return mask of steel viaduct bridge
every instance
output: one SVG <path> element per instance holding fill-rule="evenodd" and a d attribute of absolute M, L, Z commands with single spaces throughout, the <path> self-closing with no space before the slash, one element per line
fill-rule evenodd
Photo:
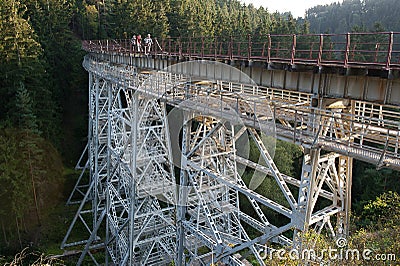
<path fill-rule="evenodd" d="M 89 256 L 95 264 L 124 265 L 217 265 L 250 265 L 249 260 L 257 261 L 259 265 L 267 265 L 262 255 L 276 245 L 288 245 L 298 250 L 302 248 L 302 233 L 311 228 L 334 238 L 347 237 L 349 226 L 353 159 L 364 161 L 381 168 L 400 169 L 399 139 L 400 135 L 400 33 L 387 32 L 383 33 L 350 33 L 338 35 L 269 35 L 261 37 L 249 36 L 242 38 L 175 38 L 157 41 L 148 55 L 135 51 L 128 40 L 83 41 L 83 49 L 88 52 L 82 64 L 89 74 L 89 121 L 88 144 L 77 167 L 81 167 L 82 173 L 68 201 L 79 208 L 62 243 L 62 248 L 82 251 L 78 264 Z M 273 159 L 275 138 L 300 145 L 304 153 L 301 177 L 291 177 L 280 172 Z M 262 195 L 254 190 L 264 178 L 274 179 L 285 201 L 277 200 L 276 195 Z M 254 169 L 252 181 L 243 180 L 244 169 Z M 261 155 L 257 161 L 249 157 L 249 145 Z M 267 214 L 273 212 L 280 218 L 279 224 L 272 224 Z M 246 201 L 253 210 L 244 210 L 239 201 Z M 76 228 L 88 234 L 73 235 Z"/>

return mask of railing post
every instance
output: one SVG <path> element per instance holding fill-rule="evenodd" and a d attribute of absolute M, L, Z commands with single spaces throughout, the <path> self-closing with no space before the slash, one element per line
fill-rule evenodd
<path fill-rule="evenodd" d="M 377 63 L 378 61 L 379 51 L 380 47 L 380 43 L 377 43 L 375 47 L 374 62 Z"/>
<path fill-rule="evenodd" d="M 291 57 L 291 65 L 294 65 L 294 61 L 296 49 L 296 36 L 297 35 L 293 34 L 292 46 Z"/>
<path fill-rule="evenodd" d="M 154 47 L 152 50 L 152 51 L 155 57 L 158 53 L 158 44 L 157 46 L 158 42 L 157 37 L 155 37 L 154 40 L 154 42 L 152 46 Z"/>
<path fill-rule="evenodd" d="M 392 32 L 389 33 L 388 47 L 388 51 L 386 63 L 386 69 L 389 69 L 390 68 L 391 60 L 393 45 L 393 37 L 394 33 Z"/>
<path fill-rule="evenodd" d="M 293 133 L 294 131 L 293 136 L 293 140 L 296 145 L 296 139 L 297 123 L 298 115 L 297 111 L 298 112 L 296 108 L 295 113 L 294 125 L 295 125 L 293 128 Z"/>
<path fill-rule="evenodd" d="M 233 38 L 234 37 L 230 36 L 229 48 L 229 52 L 228 50 L 230 60 L 233 60 Z"/>
<path fill-rule="evenodd" d="M 171 44 L 172 40 L 170 37 L 168 40 L 168 55 L 171 55 Z"/>
<path fill-rule="evenodd" d="M 252 43 L 251 36 L 252 35 L 248 34 L 248 59 L 250 62 L 252 50 Z"/>
<path fill-rule="evenodd" d="M 308 59 L 311 59 L 309 60 L 313 59 L 313 55 L 312 57 L 314 45 L 315 42 L 310 42 L 309 46 L 310 46 L 309 50 Z"/>
<path fill-rule="evenodd" d="M 268 43 L 267 58 L 267 63 L 270 63 L 271 57 L 271 49 L 272 45 L 271 36 L 270 34 L 267 35 L 268 39 Z"/>
<path fill-rule="evenodd" d="M 201 50 L 201 57 L 203 60 L 204 56 L 204 37 L 201 37 L 201 45 L 202 43 Z"/>
<path fill-rule="evenodd" d="M 350 42 L 351 40 L 350 35 L 351 37 L 350 33 L 347 33 L 346 36 L 346 43 L 345 52 L 344 63 L 344 67 L 347 68 L 348 64 L 350 48 Z"/>
<path fill-rule="evenodd" d="M 179 37 L 178 40 L 178 46 L 179 44 L 178 48 L 178 52 L 180 59 L 182 56 L 182 44 L 181 37 Z"/>
<path fill-rule="evenodd" d="M 214 37 L 214 59 L 218 58 L 217 57 L 217 40 L 215 36 Z"/>
<path fill-rule="evenodd" d="M 265 48 L 266 44 L 267 43 L 263 42 L 262 53 L 261 52 L 261 57 L 264 58 L 265 54 Z"/>
<path fill-rule="evenodd" d="M 189 54 L 189 58 L 191 58 L 192 50 L 192 37 L 189 37 L 189 42 L 188 46 Z"/>
<path fill-rule="evenodd" d="M 320 34 L 319 41 L 319 49 L 317 63 L 318 66 L 321 66 L 322 59 L 323 47 L 323 34 Z"/>

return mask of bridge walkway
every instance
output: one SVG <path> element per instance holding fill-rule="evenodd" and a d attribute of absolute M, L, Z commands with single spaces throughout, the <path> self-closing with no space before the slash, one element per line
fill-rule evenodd
<path fill-rule="evenodd" d="M 312 94 L 256 86 L 252 84 L 241 84 L 223 81 L 201 82 L 195 77 L 189 77 L 179 74 L 160 72 L 151 76 L 159 80 L 146 83 L 151 85 L 136 88 L 136 77 L 129 68 L 118 64 L 111 64 L 97 61 L 94 57 L 87 56 L 84 63 L 85 68 L 100 76 L 122 85 L 130 87 L 162 100 L 173 106 L 181 106 L 184 101 L 187 107 L 192 110 L 220 117 L 226 116 L 229 112 L 223 113 L 224 105 L 227 104 L 237 111 L 240 117 L 247 126 L 260 128 L 269 121 L 275 120 L 277 137 L 286 140 L 308 147 L 317 147 L 374 164 L 380 167 L 387 167 L 400 170 L 399 137 L 400 108 L 359 101 L 353 101 L 353 113 L 346 113 L 341 110 L 350 107 L 336 102 L 326 108 L 312 107 Z M 145 72 L 140 79 L 145 79 L 150 75 Z M 223 101 L 212 101 L 210 98 L 217 99 Z M 151 86 L 156 81 L 159 86 Z"/>

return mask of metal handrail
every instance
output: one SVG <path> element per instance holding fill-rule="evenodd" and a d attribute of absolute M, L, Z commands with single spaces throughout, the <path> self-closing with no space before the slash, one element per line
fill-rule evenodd
<path fill-rule="evenodd" d="M 334 66 L 347 68 L 352 67 L 364 67 L 387 70 L 400 69 L 400 32 L 378 32 L 376 33 L 317 34 L 270 34 L 263 36 L 236 36 L 207 38 L 203 36 L 199 37 L 181 37 L 164 39 L 159 42 L 156 37 L 151 54 L 152 56 L 163 55 L 175 56 L 180 58 L 185 57 L 197 59 L 216 59 L 262 61 L 269 63 L 283 63 L 291 65 L 302 64 L 319 66 Z M 109 52 L 129 54 L 136 53 L 129 40 L 87 40 L 82 43 L 83 49 L 89 52 Z"/>

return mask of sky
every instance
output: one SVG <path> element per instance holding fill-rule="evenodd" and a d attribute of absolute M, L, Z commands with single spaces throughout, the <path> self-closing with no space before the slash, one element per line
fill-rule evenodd
<path fill-rule="evenodd" d="M 281 13 L 290 11 L 293 14 L 294 18 L 300 17 L 304 17 L 305 10 L 311 7 L 318 5 L 323 5 L 332 3 L 337 2 L 342 2 L 342 0 L 241 0 L 242 3 L 248 4 L 252 3 L 257 8 L 261 6 L 268 8 L 268 12 L 273 12 L 277 11 Z"/>

